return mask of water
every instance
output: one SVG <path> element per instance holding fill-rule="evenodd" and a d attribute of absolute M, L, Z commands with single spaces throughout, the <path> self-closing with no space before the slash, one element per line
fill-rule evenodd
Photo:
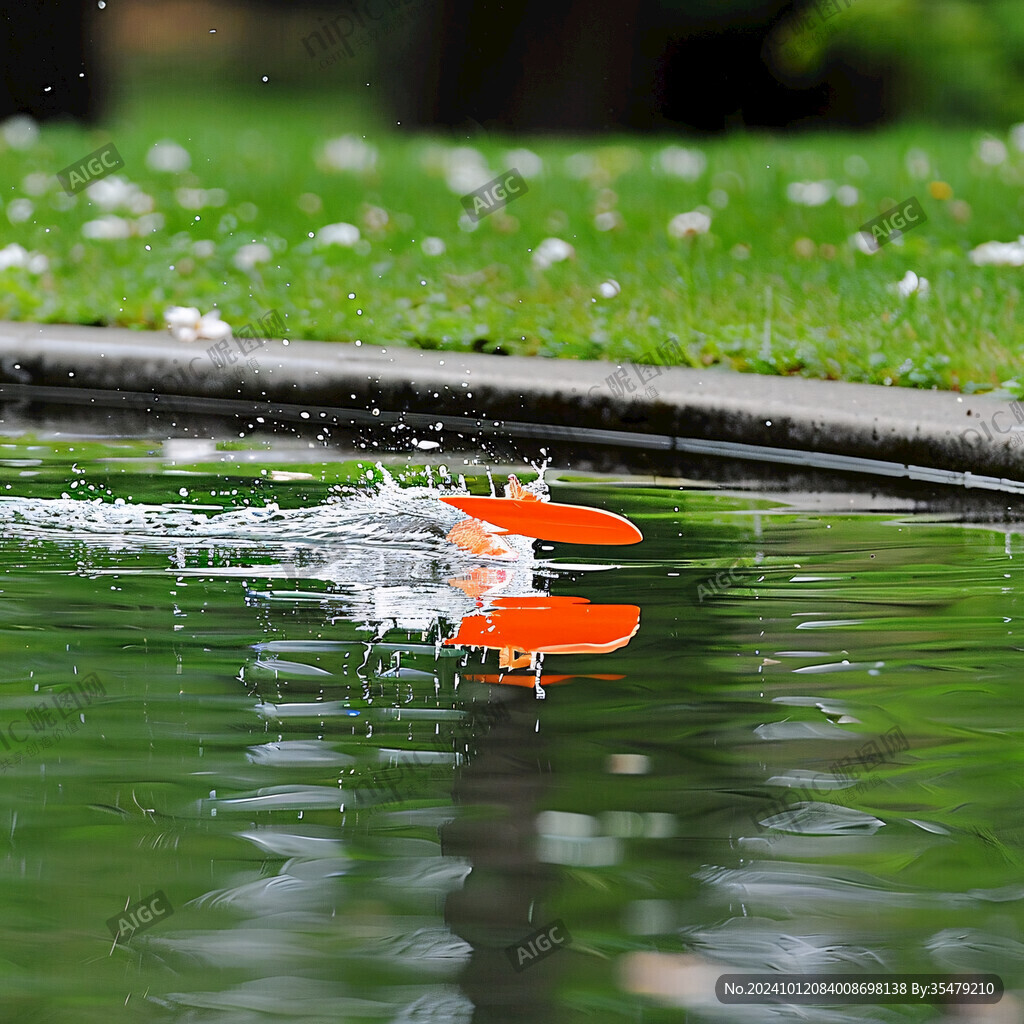
<path fill-rule="evenodd" d="M 474 559 L 443 540 L 458 514 L 436 501 L 436 486 L 455 488 L 464 465 L 388 481 L 370 464 L 277 461 L 265 452 L 158 443 L 7 439 L 0 448 L 0 838 L 0 957 L 5 1021 L 403 1021 L 1018 1021 L 1022 1019 L 1021 704 L 1017 616 L 1024 542 L 1010 527 L 959 523 L 892 498 L 726 494 L 692 484 L 590 483 L 547 473 L 553 498 L 621 512 L 644 530 L 644 544 L 616 550 L 518 542 L 515 559 Z M 713 993 L 718 975 L 733 972 L 999 973 L 1007 992 L 998 1006 L 720 1006 Z M 640 610 L 640 629 L 615 649 L 546 655 L 540 665 L 543 698 L 534 691 L 536 658 L 497 685 L 499 651 L 464 650 L 442 643 L 497 596 L 562 634 L 566 648 L 583 646 L 548 595 Z M 516 971 L 505 949 L 558 920 L 563 941 L 542 958 L 535 942 Z M 151 920 L 117 944 L 107 922 L 160 891 Z"/>

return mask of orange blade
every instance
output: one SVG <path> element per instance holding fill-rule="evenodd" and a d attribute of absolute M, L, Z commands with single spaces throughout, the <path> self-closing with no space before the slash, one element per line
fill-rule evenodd
<path fill-rule="evenodd" d="M 518 535 L 545 540 L 584 544 L 607 545 L 625 545 L 638 543 L 644 539 L 640 530 L 625 518 L 614 513 L 588 507 L 517 499 L 467 496 L 452 496 L 439 499 L 471 516 Z"/>

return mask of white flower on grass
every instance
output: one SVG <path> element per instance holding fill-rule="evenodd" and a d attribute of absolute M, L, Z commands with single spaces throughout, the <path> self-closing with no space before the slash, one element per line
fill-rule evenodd
<path fill-rule="evenodd" d="M 96 240 L 108 240 L 125 239 L 134 236 L 145 236 L 163 228 L 165 219 L 162 213 L 152 213 L 144 215 L 133 221 L 111 214 L 85 223 L 82 227 L 82 236 Z"/>
<path fill-rule="evenodd" d="M 859 193 L 856 187 L 849 185 L 842 185 L 836 190 L 835 197 L 839 205 L 846 207 L 854 206 L 859 200 Z"/>
<path fill-rule="evenodd" d="M 852 154 L 844 159 L 844 172 L 851 177 L 865 177 L 870 174 L 870 166 L 864 158 L 858 154 Z"/>
<path fill-rule="evenodd" d="M 597 213 L 594 218 L 594 225 L 597 230 L 604 232 L 618 228 L 624 224 L 624 220 L 618 211 L 612 210 Z"/>
<path fill-rule="evenodd" d="M 808 259 L 813 258 L 817 251 L 817 247 L 812 239 L 805 237 L 800 237 L 794 240 L 793 247 L 794 254 L 800 258 Z"/>
<path fill-rule="evenodd" d="M 564 159 L 564 168 L 567 175 L 578 180 L 588 179 L 596 176 L 599 169 L 596 159 L 588 152 L 582 151 L 570 155 Z"/>
<path fill-rule="evenodd" d="M 873 255 L 879 251 L 880 247 L 871 235 L 864 231 L 858 231 L 849 237 L 849 244 L 854 248 L 864 254 Z"/>
<path fill-rule="evenodd" d="M 981 140 L 978 146 L 978 155 L 982 162 L 990 166 L 998 166 L 1006 161 L 1008 154 L 1007 146 L 1000 140 L 992 137 L 986 137 Z"/>
<path fill-rule="evenodd" d="M 207 190 L 199 188 L 182 188 L 175 189 L 175 199 L 183 209 L 201 209 L 205 207 L 216 207 L 223 206 L 227 200 L 227 193 L 224 189 L 216 188 Z"/>
<path fill-rule="evenodd" d="M 155 206 L 155 202 L 152 196 L 145 193 L 137 188 L 128 201 L 127 208 L 130 213 L 137 216 L 151 213 Z"/>
<path fill-rule="evenodd" d="M 489 182 L 496 176 L 486 165 L 461 164 L 455 166 L 446 177 L 446 185 L 452 193 L 461 196 L 473 192 Z"/>
<path fill-rule="evenodd" d="M 232 332 L 230 326 L 220 319 L 220 314 L 216 309 L 201 316 L 197 307 L 170 307 L 164 312 L 165 320 L 169 331 L 176 341 L 190 343 L 200 340 L 218 341 L 229 337 Z"/>
<path fill-rule="evenodd" d="M 185 171 L 189 169 L 191 161 L 189 152 L 173 140 L 159 140 L 149 150 L 145 158 L 146 165 L 152 170 L 159 172 L 176 173 Z"/>
<path fill-rule="evenodd" d="M 618 282 L 613 279 L 609 279 L 599 285 L 599 293 L 604 298 L 611 298 L 617 296 L 621 291 L 621 287 Z"/>
<path fill-rule="evenodd" d="M 0 250 L 0 271 L 5 270 L 11 267 L 24 267 L 29 253 L 20 245 L 16 243 L 12 243 Z"/>
<path fill-rule="evenodd" d="M 142 216 L 137 219 L 132 227 L 133 233 L 137 236 L 145 236 L 163 228 L 165 221 L 163 213 L 150 213 Z"/>
<path fill-rule="evenodd" d="M 44 273 L 48 268 L 48 259 L 41 254 L 27 251 L 24 247 L 16 243 L 12 243 L 0 250 L 0 272 L 9 268 L 23 268 L 34 274 Z"/>
<path fill-rule="evenodd" d="M 85 191 L 88 198 L 104 209 L 111 210 L 121 205 L 126 204 L 133 191 L 134 186 L 126 180 L 117 175 L 113 175 L 91 183 Z"/>
<path fill-rule="evenodd" d="M 349 134 L 329 140 L 325 143 L 320 156 L 320 164 L 328 170 L 343 171 L 368 172 L 375 168 L 378 155 L 376 147 L 365 142 L 357 136 Z"/>
<path fill-rule="evenodd" d="M 1024 236 L 1020 236 L 1017 241 L 1011 242 L 990 241 L 977 246 L 968 256 L 976 266 L 1024 266 Z"/>
<path fill-rule="evenodd" d="M 789 201 L 795 204 L 811 207 L 816 207 L 824 204 L 833 194 L 833 183 L 829 181 L 810 181 L 808 182 L 793 182 L 787 185 L 786 193 Z"/>
<path fill-rule="evenodd" d="M 555 263 L 564 261 L 574 256 L 575 252 L 573 246 L 561 239 L 551 237 L 543 240 L 532 256 L 534 266 L 543 271 Z"/>
<path fill-rule="evenodd" d="M 353 246 L 360 240 L 360 233 L 358 227 L 350 223 L 340 222 L 327 225 L 317 232 L 316 239 L 320 245 L 339 245 L 349 247 Z"/>
<path fill-rule="evenodd" d="M 446 246 L 444 242 L 441 238 L 433 236 L 428 236 L 422 240 L 421 247 L 424 254 L 428 256 L 436 256 L 443 255 L 446 250 Z"/>
<path fill-rule="evenodd" d="M 689 181 L 694 181 L 704 173 L 707 165 L 707 158 L 700 150 L 674 146 L 668 146 L 658 154 L 658 161 L 664 173 Z"/>
<path fill-rule="evenodd" d="M 591 152 L 585 151 L 574 153 L 565 158 L 563 166 L 567 175 L 578 180 L 586 180 L 595 187 L 599 188 L 607 186 L 620 176 L 636 167 L 642 158 L 641 152 L 633 147 L 622 145 L 608 145 Z"/>
<path fill-rule="evenodd" d="M 384 208 L 372 205 L 368 205 L 365 209 L 363 215 L 363 222 L 368 231 L 381 231 L 386 228 L 390 220 L 388 212 Z"/>
<path fill-rule="evenodd" d="M 124 239 L 132 236 L 132 227 L 129 221 L 116 215 L 111 214 L 98 219 L 86 222 L 82 227 L 82 233 L 85 238 L 97 240 Z"/>
<path fill-rule="evenodd" d="M 701 210 L 695 210 L 679 214 L 672 218 L 668 225 L 668 233 L 671 237 L 679 239 L 707 233 L 711 225 L 711 218 L 709 214 Z"/>
<path fill-rule="evenodd" d="M 29 195 L 43 195 L 51 188 L 52 182 L 56 180 L 55 175 L 50 175 L 40 172 L 33 172 L 26 175 L 23 180 L 22 185 L 23 190 Z"/>
<path fill-rule="evenodd" d="M 516 169 L 526 178 L 537 176 L 543 172 L 543 160 L 537 153 L 525 148 L 518 148 L 506 152 L 504 156 L 505 166 L 510 169 Z"/>
<path fill-rule="evenodd" d="M 22 223 L 26 221 L 31 217 L 34 210 L 34 206 L 30 199 L 24 198 L 19 198 L 10 202 L 7 208 L 7 217 L 12 224 Z"/>
<path fill-rule="evenodd" d="M 27 149 L 34 145 L 39 135 L 39 128 L 35 120 L 28 115 L 20 114 L 6 119 L 0 126 L 0 133 L 7 145 L 14 149 L 23 150 Z"/>
<path fill-rule="evenodd" d="M 889 286 L 890 291 L 894 291 L 902 298 L 906 298 L 915 293 L 921 296 L 927 294 L 930 288 L 928 279 L 919 276 L 912 271 L 908 270 L 902 279 L 895 284 Z"/>
<path fill-rule="evenodd" d="M 269 261 L 273 255 L 271 250 L 265 243 L 251 243 L 242 246 L 235 254 L 232 261 L 235 267 L 246 272 L 253 269 L 256 264 Z"/>
<path fill-rule="evenodd" d="M 927 153 L 922 149 L 914 147 L 908 150 L 904 157 L 905 166 L 909 175 L 914 178 L 921 179 L 927 178 L 931 176 L 931 169 L 930 160 Z"/>
<path fill-rule="evenodd" d="M 446 151 L 444 157 L 446 182 L 450 191 L 458 195 L 463 195 L 473 191 L 498 176 L 489 168 L 484 155 L 473 147 L 461 146 Z"/>
<path fill-rule="evenodd" d="M 147 213 L 153 210 L 155 204 L 153 198 L 140 190 L 138 186 L 115 174 L 91 183 L 85 190 L 87 198 L 108 212 L 123 208 L 136 215 Z"/>

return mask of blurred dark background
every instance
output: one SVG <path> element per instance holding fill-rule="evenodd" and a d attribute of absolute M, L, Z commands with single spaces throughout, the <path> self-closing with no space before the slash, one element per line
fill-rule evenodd
<path fill-rule="evenodd" d="M 489 126 L 535 130 L 647 130 L 681 125 L 710 132 L 741 126 L 784 126 L 822 117 L 851 124 L 867 123 L 884 117 L 882 78 L 865 75 L 836 57 L 817 75 L 804 82 L 780 74 L 764 48 L 769 32 L 793 7 L 778 0 L 717 0 L 713 2 L 655 3 L 638 0 L 600 0 L 555 4 L 537 0 L 445 0 L 441 3 L 447 28 L 438 46 L 423 46 L 408 54 L 410 77 L 426 86 L 422 90 L 410 89 L 404 74 L 392 91 L 391 106 L 417 125 L 436 123 L 454 125 L 469 117 Z"/>
<path fill-rule="evenodd" d="M 1024 4 L 1019 0 L 711 0 L 372 0 L 318 6 L 270 0 L 247 3 L 206 0 L 123 0 L 59 3 L 53 0 L 6 3 L 0 28 L 4 88 L 0 116 L 22 111 L 42 120 L 64 115 L 91 121 L 102 118 L 113 94 L 135 73 L 149 69 L 170 90 L 182 78 L 254 83 L 265 75 L 274 85 L 368 93 L 382 116 L 410 127 L 480 125 L 522 131 L 587 132 L 678 128 L 714 132 L 743 127 L 867 126 L 903 117 L 999 123 L 1019 119 L 1024 106 Z M 350 53 L 318 48 L 314 35 L 323 22 L 352 26 Z"/>
<path fill-rule="evenodd" d="M 0 117 L 24 111 L 41 121 L 64 115 L 93 121 L 101 114 L 107 99 L 104 84 L 106 80 L 87 19 L 89 5 L 85 2 L 59 3 L 54 0 L 17 0 L 4 4 L 0 28 L 0 70 L 4 93 L 0 100 Z"/>

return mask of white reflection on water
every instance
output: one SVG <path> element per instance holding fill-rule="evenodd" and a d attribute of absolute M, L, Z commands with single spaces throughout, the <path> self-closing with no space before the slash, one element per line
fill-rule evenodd
<path fill-rule="evenodd" d="M 707 867 L 695 873 L 695 878 L 747 902 L 775 907 L 820 905 L 825 909 L 845 901 L 903 907 L 975 906 L 982 903 L 1001 903 L 1024 899 L 1024 885 L 1005 886 L 994 889 L 971 889 L 961 893 L 938 891 L 916 887 L 898 891 L 875 875 L 846 868 L 841 871 L 828 866 L 780 862 L 762 862 L 756 865 L 735 869 Z"/>
<path fill-rule="evenodd" d="M 360 999 L 350 996 L 342 983 L 320 981 L 303 976 L 284 975 L 243 982 L 226 991 L 208 992 L 177 992 L 152 1000 L 157 1004 L 184 1012 L 178 1019 L 182 1021 L 214 1020 L 219 1024 L 252 1024 L 254 1013 L 265 1019 L 271 1014 L 277 1019 L 322 1024 L 323 1020 L 340 1021 L 364 1018 L 386 1020 L 396 1024 L 466 1024 L 472 1019 L 472 1005 L 455 985 L 432 985 L 424 992 L 424 986 L 400 986 L 391 990 L 393 1001 Z M 192 1014 L 192 1010 L 217 1010 L 217 1016 Z"/>

